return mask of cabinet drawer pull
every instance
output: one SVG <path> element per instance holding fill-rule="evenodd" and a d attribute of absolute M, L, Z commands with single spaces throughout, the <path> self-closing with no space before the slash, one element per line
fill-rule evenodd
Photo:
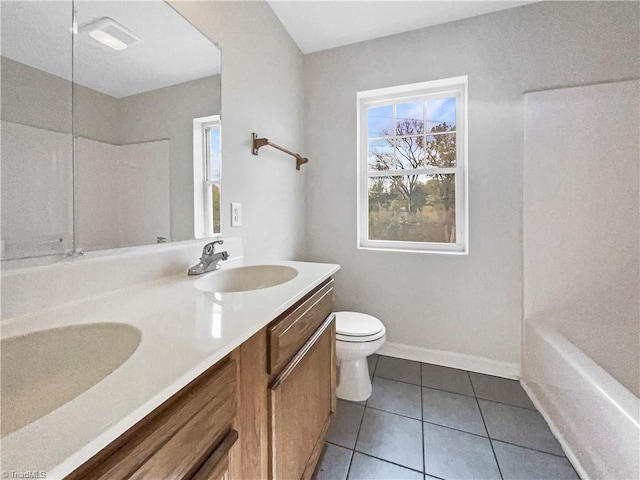
<path fill-rule="evenodd" d="M 215 478 L 220 465 L 224 461 L 230 450 L 237 440 L 238 438 L 238 432 L 235 430 L 231 430 L 220 444 L 209 457 L 192 478 L 191 480 L 202 480 Z"/>
<path fill-rule="evenodd" d="M 335 314 L 331 313 L 324 321 L 294 357 L 273 382 L 269 388 L 273 390 L 278 388 L 287 378 L 316 342 L 322 335 L 326 329 L 330 327 L 335 318 Z"/>
<path fill-rule="evenodd" d="M 322 323 L 331 312 L 333 305 L 333 281 L 331 280 L 317 289 L 313 294 L 291 311 L 285 314 L 268 329 L 268 365 L 267 370 L 270 375 L 277 374 L 287 364 Z"/>

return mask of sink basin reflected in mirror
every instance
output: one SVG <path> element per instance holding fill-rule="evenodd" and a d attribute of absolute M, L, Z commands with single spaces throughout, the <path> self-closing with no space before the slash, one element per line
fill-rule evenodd
<path fill-rule="evenodd" d="M 1 433 L 3 437 L 48 414 L 91 388 L 123 364 L 137 349 L 141 341 L 141 332 L 133 326 L 117 323 L 97 323 L 44 330 L 1 340 Z"/>
<path fill-rule="evenodd" d="M 207 275 L 195 281 L 196 288 L 205 292 L 216 292 L 223 293 L 242 292 L 262 289 L 279 285 L 294 279 L 298 274 L 297 270 L 291 267 L 278 265 L 260 265 L 254 266 L 241 267 L 218 271 Z"/>

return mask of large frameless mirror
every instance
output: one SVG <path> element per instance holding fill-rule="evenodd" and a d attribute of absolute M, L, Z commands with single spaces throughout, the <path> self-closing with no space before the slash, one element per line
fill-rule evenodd
<path fill-rule="evenodd" d="M 220 53 L 218 47 L 162 0 L 144 1 L 87 1 L 65 2 L 2 1 L 2 259 L 8 259 L 131 246 L 208 236 L 219 232 L 221 147 L 220 142 Z"/>

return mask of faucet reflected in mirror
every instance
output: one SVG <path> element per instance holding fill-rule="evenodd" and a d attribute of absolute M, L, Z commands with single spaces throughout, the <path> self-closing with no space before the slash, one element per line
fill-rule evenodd
<path fill-rule="evenodd" d="M 194 119 L 219 115 L 221 102 L 220 52 L 216 45 L 164 1 L 152 0 L 145 2 L 107 1 L 82 2 L 68 0 L 57 2 L 2 2 L 1 110 L 2 168 L 1 202 L 2 260 L 153 244 L 158 242 L 202 238 L 195 227 L 199 214 L 219 219 L 220 178 L 216 174 L 221 158 L 219 130 L 207 129 L 206 148 L 194 149 Z M 137 40 L 116 51 L 94 37 L 98 18 L 112 21 L 133 34 Z M 198 195 L 209 209 L 204 213 L 193 202 Z M 199 183 L 190 172 L 203 172 Z"/>
<path fill-rule="evenodd" d="M 188 275 L 198 275 L 216 270 L 220 268 L 219 261 L 225 261 L 230 257 L 227 251 L 215 253 L 215 245 L 225 243 L 222 239 L 207 244 L 204 246 L 199 263 L 188 269 Z"/>

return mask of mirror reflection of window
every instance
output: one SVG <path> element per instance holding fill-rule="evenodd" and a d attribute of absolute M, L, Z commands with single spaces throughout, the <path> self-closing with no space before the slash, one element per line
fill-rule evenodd
<path fill-rule="evenodd" d="M 205 184 L 205 195 L 210 201 L 207 202 L 207 208 L 204 214 L 211 235 L 221 233 L 220 216 L 220 189 L 221 167 L 221 128 L 219 120 L 205 125 L 205 136 L 207 144 L 205 163 L 207 174 L 207 178 Z"/>
<path fill-rule="evenodd" d="M 200 239 L 221 234 L 221 124 L 219 115 L 215 115 L 194 119 L 194 210 L 195 237 Z"/>

